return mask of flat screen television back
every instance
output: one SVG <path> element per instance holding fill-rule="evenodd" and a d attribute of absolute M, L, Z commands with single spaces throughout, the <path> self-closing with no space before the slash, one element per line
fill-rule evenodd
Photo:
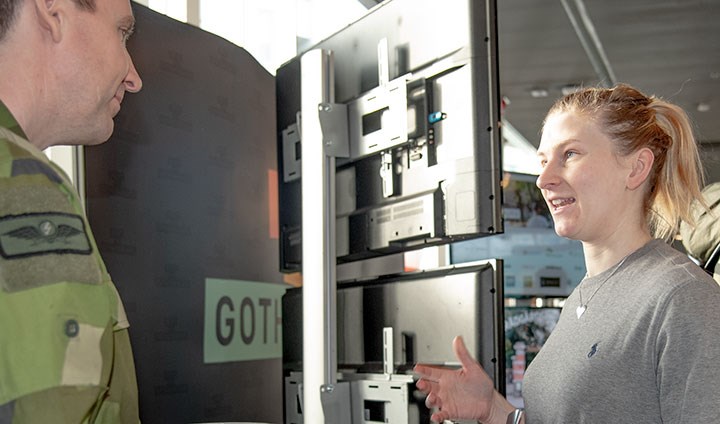
<path fill-rule="evenodd" d="M 345 105 L 350 156 L 335 160 L 336 258 L 341 263 L 500 233 L 504 230 L 501 215 L 501 148 L 495 0 L 388 0 L 372 9 L 365 16 L 310 48 L 332 51 L 334 66 L 334 103 Z M 278 68 L 276 77 L 279 186 L 280 267 L 283 272 L 300 271 L 302 266 L 301 189 L 302 167 L 300 130 L 301 120 L 301 59 L 301 54 Z"/>
<path fill-rule="evenodd" d="M 383 373 L 384 347 L 384 328 L 393 328 L 392 338 L 393 366 L 398 374 L 410 373 L 416 363 L 450 366 L 460 365 L 452 349 L 453 337 L 462 335 L 471 354 L 480 362 L 499 389 L 503 389 L 504 375 L 503 290 L 503 260 L 488 260 L 443 267 L 427 271 L 412 272 L 401 275 L 379 277 L 360 282 L 340 282 L 337 292 L 337 362 L 338 370 L 350 373 Z M 303 370 L 303 341 L 302 288 L 288 289 L 283 297 L 282 308 L 283 360 L 285 372 Z"/>

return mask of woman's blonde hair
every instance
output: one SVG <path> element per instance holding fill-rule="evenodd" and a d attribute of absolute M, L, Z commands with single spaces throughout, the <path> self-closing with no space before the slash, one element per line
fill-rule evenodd
<path fill-rule="evenodd" d="M 704 206 L 701 193 L 704 177 L 698 149 L 688 116 L 682 108 L 654 96 L 649 97 L 629 85 L 620 84 L 612 88 L 586 88 L 570 94 L 558 100 L 551 108 L 548 114 L 571 111 L 591 117 L 601 130 L 615 142 L 617 155 L 624 156 L 646 147 L 654 153 L 654 160 L 644 201 L 645 218 L 652 236 L 668 241 L 674 238 L 678 231 L 681 220 L 693 224 L 691 205 L 694 199 Z"/>

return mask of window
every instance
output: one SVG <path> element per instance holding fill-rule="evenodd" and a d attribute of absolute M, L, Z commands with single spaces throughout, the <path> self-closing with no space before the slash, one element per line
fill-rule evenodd
<path fill-rule="evenodd" d="M 357 0 L 283 0 L 261 1 L 239 0 L 135 0 L 154 10 L 181 21 L 197 25 L 201 28 L 224 38 L 244 48 L 251 54 L 272 74 L 285 62 L 363 15 L 368 10 Z M 198 22 L 193 22 L 193 16 L 197 16 Z"/>

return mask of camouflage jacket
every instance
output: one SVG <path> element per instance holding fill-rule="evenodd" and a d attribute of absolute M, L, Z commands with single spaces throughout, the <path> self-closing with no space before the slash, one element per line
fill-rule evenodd
<path fill-rule="evenodd" d="M 31 394 L 59 387 L 97 387 L 97 399 L 83 422 L 118 422 L 119 406 L 105 407 L 114 373 L 113 361 L 118 361 L 115 333 L 127 329 L 128 323 L 120 298 L 100 256 L 77 193 L 62 170 L 47 159 L 45 155 L 27 141 L 25 134 L 4 104 L 0 101 L 0 406 Z M 132 383 L 130 398 L 138 402 L 133 365 L 130 378 L 118 378 Z M 132 357 L 128 341 L 123 353 L 132 365 Z"/>

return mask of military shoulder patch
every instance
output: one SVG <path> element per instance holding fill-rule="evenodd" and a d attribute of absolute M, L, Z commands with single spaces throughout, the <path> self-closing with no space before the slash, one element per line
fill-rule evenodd
<path fill-rule="evenodd" d="M 29 213 L 27 214 L 0 216 L 0 255 L 6 259 L 11 259 L 50 254 L 92 254 L 92 248 L 88 237 L 83 219 L 77 215 L 62 213 Z"/>

